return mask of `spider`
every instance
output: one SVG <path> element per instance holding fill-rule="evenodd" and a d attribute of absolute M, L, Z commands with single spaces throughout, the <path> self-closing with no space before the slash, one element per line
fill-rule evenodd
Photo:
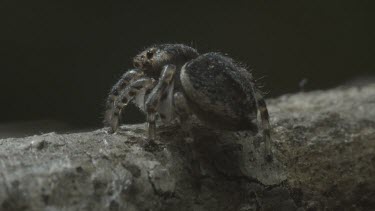
<path fill-rule="evenodd" d="M 260 114 L 265 148 L 266 158 L 271 160 L 271 145 L 269 115 L 265 101 L 250 72 L 230 58 L 219 53 L 212 52 L 200 55 L 194 48 L 181 44 L 163 44 L 151 46 L 133 58 L 134 69 L 127 71 L 113 87 L 110 92 L 106 104 L 105 125 L 110 127 L 109 132 L 113 133 L 118 129 L 122 110 L 132 100 L 147 116 L 149 142 L 156 139 L 156 121 L 159 117 L 162 123 L 167 123 L 177 118 L 182 122 L 193 115 L 203 122 L 215 128 L 229 130 L 251 130 L 257 132 L 259 128 L 256 124 L 258 109 Z"/>

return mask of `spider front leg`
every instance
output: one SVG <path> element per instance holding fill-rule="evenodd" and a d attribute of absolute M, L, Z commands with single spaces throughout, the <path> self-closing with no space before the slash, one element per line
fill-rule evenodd
<path fill-rule="evenodd" d="M 151 89 L 155 84 L 155 80 L 153 79 L 144 77 L 134 81 L 129 84 L 121 93 L 116 99 L 114 102 L 114 107 L 113 107 L 106 111 L 110 114 L 105 116 L 107 117 L 106 122 L 109 124 L 110 128 L 109 132 L 111 133 L 115 132 L 118 128 L 120 122 L 120 118 L 122 110 L 125 106 L 139 94 L 146 90 Z"/>
<path fill-rule="evenodd" d="M 265 146 L 265 154 L 266 160 L 271 161 L 272 161 L 273 157 L 272 155 L 271 138 L 271 129 L 269 121 L 269 115 L 267 107 L 264 99 L 260 91 L 256 89 L 255 90 L 255 97 L 257 102 L 257 106 L 260 114 L 262 126 L 264 142 Z"/>
<path fill-rule="evenodd" d="M 171 88 L 173 88 L 173 78 L 176 71 L 176 66 L 174 65 L 168 65 L 164 66 L 160 77 L 158 83 L 149 95 L 146 101 L 145 106 L 146 109 L 148 126 L 149 140 L 155 140 L 156 134 L 156 127 L 155 120 L 157 111 L 158 112 L 160 104 L 161 98 L 166 95 L 167 95 Z"/>
<path fill-rule="evenodd" d="M 124 89 L 133 81 L 138 79 L 143 76 L 144 72 L 139 69 L 132 69 L 123 74 L 119 80 L 112 88 L 107 99 L 106 104 L 106 110 L 104 120 L 104 124 L 109 127 L 110 120 L 112 117 L 114 104 L 118 96 L 121 92 Z"/>

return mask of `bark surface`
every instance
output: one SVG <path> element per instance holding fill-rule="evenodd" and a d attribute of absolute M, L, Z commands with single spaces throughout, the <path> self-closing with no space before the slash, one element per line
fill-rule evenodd
<path fill-rule="evenodd" d="M 324 209 L 351 210 L 368 210 L 375 209 L 375 83 L 360 87 L 340 87 L 332 90 L 286 95 L 267 101 L 271 117 L 274 159 L 271 163 L 264 160 L 262 137 L 248 132 L 228 132 L 211 130 L 198 126 L 193 129 L 194 141 L 188 138 L 185 132 L 177 126 L 159 128 L 160 139 L 154 147 L 145 144 L 146 133 L 144 125 L 126 125 L 116 134 L 106 134 L 104 129 L 91 132 L 66 134 L 51 133 L 23 138 L 0 139 L 0 210 L 197 210 L 320 210 Z"/>

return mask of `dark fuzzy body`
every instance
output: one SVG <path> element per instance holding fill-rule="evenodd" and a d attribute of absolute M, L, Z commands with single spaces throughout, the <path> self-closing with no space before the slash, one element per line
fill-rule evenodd
<path fill-rule="evenodd" d="M 218 128 L 235 130 L 256 129 L 256 125 L 252 122 L 256 119 L 257 109 L 255 98 L 250 83 L 243 83 L 239 65 L 234 64 L 233 60 L 218 53 L 207 53 L 187 63 L 183 70 L 184 71 L 182 79 L 183 83 L 184 93 L 190 103 L 192 108 L 199 118 Z"/>

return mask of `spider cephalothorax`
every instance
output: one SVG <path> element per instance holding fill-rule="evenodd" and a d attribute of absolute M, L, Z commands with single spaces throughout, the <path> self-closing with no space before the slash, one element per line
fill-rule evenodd
<path fill-rule="evenodd" d="M 105 122 L 110 128 L 110 132 L 114 132 L 118 129 L 122 109 L 132 100 L 147 116 L 149 139 L 154 140 L 156 136 L 156 126 L 155 121 L 159 118 L 164 122 L 169 122 L 177 118 L 183 123 L 190 116 L 195 116 L 203 122 L 215 128 L 234 130 L 250 130 L 257 131 L 259 127 L 255 123 L 259 111 L 261 118 L 267 156 L 271 156 L 269 116 L 265 102 L 250 72 L 230 58 L 219 53 L 210 53 L 199 55 L 195 49 L 182 44 L 163 44 L 149 47 L 136 56 L 133 61 L 135 69 L 127 71 L 115 85 L 112 89 L 107 100 L 107 108 L 105 116 Z"/>
<path fill-rule="evenodd" d="M 134 57 L 133 62 L 135 68 L 141 69 L 147 74 L 151 77 L 155 77 L 155 79 L 159 78 L 162 69 L 165 65 L 169 64 L 173 64 L 180 67 L 186 62 L 198 56 L 198 54 L 196 50 L 190 47 L 184 45 L 178 44 L 166 44 L 162 45 L 157 45 L 150 47 L 143 51 L 141 53 Z"/>

